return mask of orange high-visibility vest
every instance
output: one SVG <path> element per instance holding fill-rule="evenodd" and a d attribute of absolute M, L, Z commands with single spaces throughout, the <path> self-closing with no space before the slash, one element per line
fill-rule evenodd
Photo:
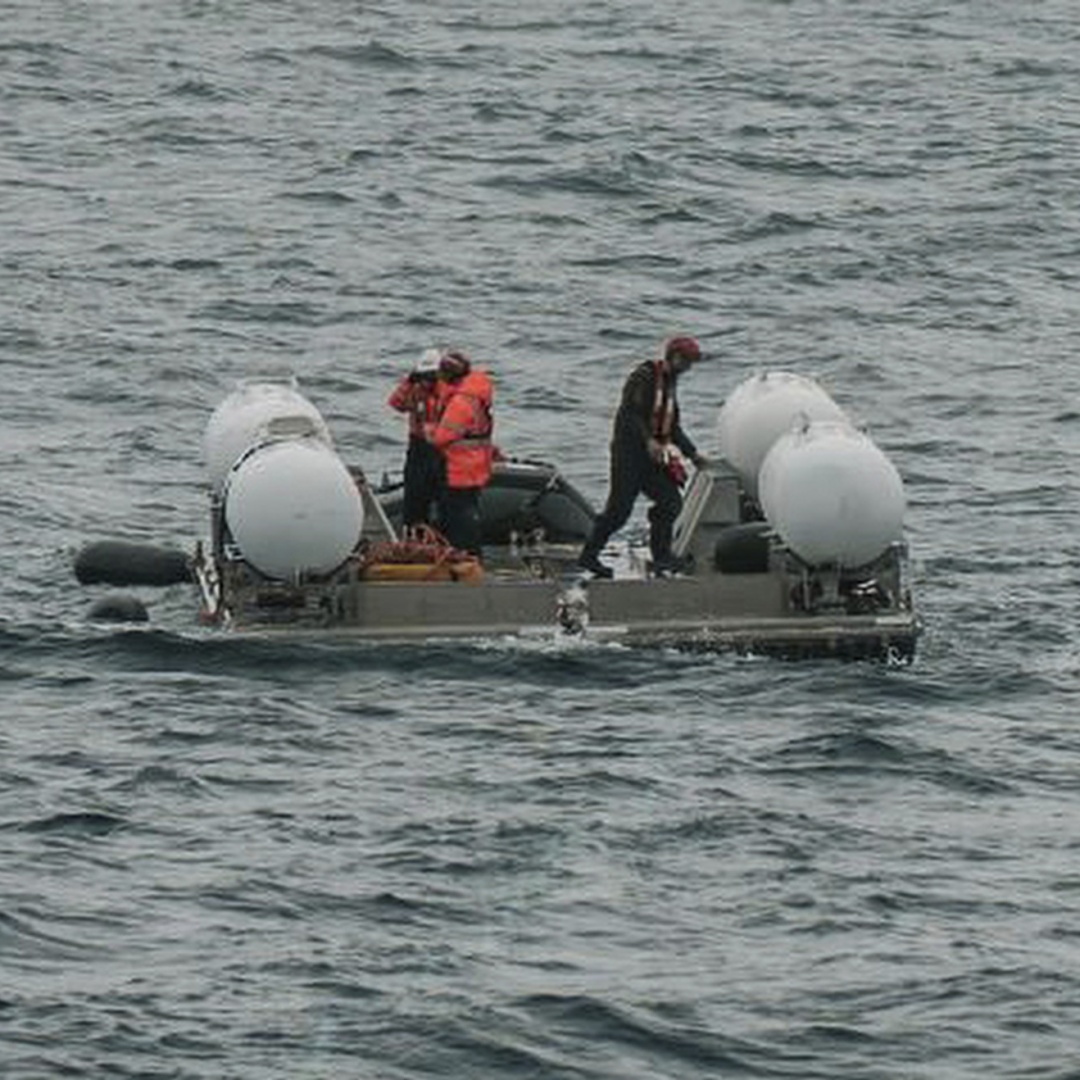
<path fill-rule="evenodd" d="M 486 372 L 475 369 L 457 382 L 448 384 L 441 414 L 431 434 L 431 441 L 443 453 L 446 466 L 446 483 L 449 488 L 483 487 L 490 480 L 493 457 L 492 431 L 493 382 Z"/>

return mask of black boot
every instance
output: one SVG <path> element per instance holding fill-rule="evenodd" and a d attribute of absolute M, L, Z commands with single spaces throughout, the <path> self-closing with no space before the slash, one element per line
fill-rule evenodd
<path fill-rule="evenodd" d="M 694 561 L 691 555 L 677 556 L 670 552 L 654 559 L 652 565 L 653 574 L 657 577 L 691 573 L 694 567 Z"/>
<path fill-rule="evenodd" d="M 614 570 L 600 561 L 596 552 L 588 547 L 585 547 L 580 554 L 576 565 L 581 569 L 591 572 L 596 578 L 611 579 L 614 575 Z"/>

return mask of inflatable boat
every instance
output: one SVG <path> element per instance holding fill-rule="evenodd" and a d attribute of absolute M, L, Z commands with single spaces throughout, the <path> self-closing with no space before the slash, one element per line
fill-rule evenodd
<path fill-rule="evenodd" d="M 689 478 L 673 544 L 683 573 L 655 573 L 643 545 L 611 544 L 603 556 L 615 572 L 611 579 L 595 579 L 575 564 L 595 514 L 587 499 L 550 463 L 513 460 L 499 462 L 481 503 L 483 559 L 453 550 L 433 527 L 404 535 L 400 521 L 401 487 L 370 484 L 362 469 L 344 463 L 319 412 L 294 384 L 242 383 L 212 414 L 204 436 L 210 503 L 210 536 L 198 545 L 190 564 L 205 623 L 238 629 L 319 630 L 377 640 L 571 634 L 593 640 L 773 654 L 911 660 L 920 626 L 907 583 L 902 481 L 890 461 L 813 380 L 781 371 L 748 379 L 725 403 L 719 419 L 720 454 Z"/>

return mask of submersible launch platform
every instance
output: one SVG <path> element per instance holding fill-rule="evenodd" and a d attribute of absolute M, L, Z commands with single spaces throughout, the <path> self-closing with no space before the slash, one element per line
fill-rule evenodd
<path fill-rule="evenodd" d="M 195 551 L 192 567 L 204 622 L 240 630 L 321 631 L 380 641 L 571 634 L 592 640 L 785 655 L 911 660 L 920 627 L 906 576 L 902 481 L 890 461 L 814 380 L 782 371 L 746 379 L 727 400 L 719 417 L 720 455 L 690 478 L 673 545 L 688 570 L 675 576 L 653 574 L 644 545 L 612 545 L 603 557 L 616 570 L 612 579 L 596 579 L 576 568 L 577 555 L 595 516 L 587 500 L 549 463 L 500 461 L 481 501 L 484 553 L 482 564 L 448 547 L 435 533 L 403 537 L 400 522 L 400 488 L 371 485 L 362 471 L 341 461 L 321 414 L 293 383 L 244 382 L 216 409 L 207 426 L 205 448 L 210 484 L 210 535 Z"/>

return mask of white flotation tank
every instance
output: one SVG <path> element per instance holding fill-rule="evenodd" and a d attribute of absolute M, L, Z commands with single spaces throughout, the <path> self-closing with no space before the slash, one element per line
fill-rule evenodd
<path fill-rule="evenodd" d="M 835 565 L 842 568 L 862 567 L 882 555 L 892 543 L 901 540 L 905 499 L 901 478 L 888 458 L 867 435 L 845 423 L 818 421 L 789 431 L 776 440 L 763 462 L 758 478 L 759 500 L 768 521 L 791 551 L 812 566 Z"/>
<path fill-rule="evenodd" d="M 341 565 L 357 545 L 363 525 L 363 504 L 355 481 L 335 451 L 315 436 L 270 441 L 250 449 L 226 476 L 223 498 L 225 522 L 238 549 L 248 563 L 268 577 L 289 580 L 303 573 L 329 573 Z"/>
<path fill-rule="evenodd" d="M 290 382 L 252 381 L 242 383 L 218 405 L 208 421 L 204 434 L 204 457 L 212 490 L 219 491 L 229 470 L 249 447 L 273 437 L 314 436 L 331 447 L 332 438 L 325 422 L 317 408 Z"/>
<path fill-rule="evenodd" d="M 721 407 L 718 420 L 719 452 L 735 468 L 746 492 L 755 498 L 758 494 L 758 473 L 762 463 L 776 439 L 796 424 L 812 421 L 847 421 L 846 414 L 824 389 L 811 378 L 790 372 L 774 371 L 752 376 L 738 385 Z"/>

